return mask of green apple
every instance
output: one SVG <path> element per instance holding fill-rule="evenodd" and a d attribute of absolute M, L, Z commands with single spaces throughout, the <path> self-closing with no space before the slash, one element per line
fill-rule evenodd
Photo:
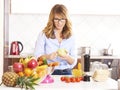
<path fill-rule="evenodd" d="M 58 56 L 65 56 L 67 54 L 67 50 L 63 48 L 59 48 L 57 51 Z"/>

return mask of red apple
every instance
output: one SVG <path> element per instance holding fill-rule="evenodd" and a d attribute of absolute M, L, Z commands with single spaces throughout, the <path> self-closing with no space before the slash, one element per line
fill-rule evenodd
<path fill-rule="evenodd" d="M 19 73 L 17 72 L 22 72 L 24 69 L 24 65 L 22 63 L 16 62 L 13 64 L 13 68 L 14 72 Z"/>
<path fill-rule="evenodd" d="M 27 66 L 32 69 L 36 68 L 38 64 L 36 59 L 32 59 L 28 62 Z"/>

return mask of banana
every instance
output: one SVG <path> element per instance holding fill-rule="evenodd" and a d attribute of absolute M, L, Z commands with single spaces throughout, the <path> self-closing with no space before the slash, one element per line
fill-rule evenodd
<path fill-rule="evenodd" d="M 82 74 L 84 74 L 82 70 L 76 69 L 72 69 L 72 75 L 76 77 L 80 77 L 84 75 Z"/>
<path fill-rule="evenodd" d="M 80 69 L 81 71 L 81 63 L 78 63 L 77 67 L 79 71 Z"/>
<path fill-rule="evenodd" d="M 27 67 L 27 63 L 31 60 L 31 57 L 29 56 L 25 58 L 23 62 L 24 66 Z"/>
<path fill-rule="evenodd" d="M 40 65 L 42 66 L 37 66 L 36 70 L 37 69 L 47 69 L 48 67 L 48 65 Z"/>
<path fill-rule="evenodd" d="M 20 63 L 23 63 L 24 61 L 23 57 L 22 59 L 21 57 L 19 60 Z"/>

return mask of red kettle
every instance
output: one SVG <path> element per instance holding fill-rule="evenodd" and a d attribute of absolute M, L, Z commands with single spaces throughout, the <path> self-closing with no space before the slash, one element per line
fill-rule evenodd
<path fill-rule="evenodd" d="M 11 44 L 10 55 L 19 55 L 23 50 L 23 44 L 19 41 L 13 41 Z"/>

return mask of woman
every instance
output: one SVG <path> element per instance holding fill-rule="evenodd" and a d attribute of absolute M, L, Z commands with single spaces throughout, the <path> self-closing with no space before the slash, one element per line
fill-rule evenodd
<path fill-rule="evenodd" d="M 38 57 L 42 56 L 46 57 L 48 63 L 53 62 L 58 62 L 60 63 L 59 66 L 56 66 L 54 72 L 51 74 L 56 75 L 71 75 L 71 69 L 76 65 L 77 61 L 76 57 L 75 40 L 73 36 L 72 35 L 72 30 L 70 20 L 68 16 L 68 12 L 66 7 L 64 5 L 60 4 L 56 4 L 51 10 L 50 14 L 49 15 L 49 19 L 47 25 L 42 32 L 40 32 L 39 36 L 36 42 L 35 50 L 35 54 L 36 58 L 40 58 Z M 67 52 L 67 54 L 65 55 L 58 56 L 57 50 L 60 48 L 64 48 Z"/>

